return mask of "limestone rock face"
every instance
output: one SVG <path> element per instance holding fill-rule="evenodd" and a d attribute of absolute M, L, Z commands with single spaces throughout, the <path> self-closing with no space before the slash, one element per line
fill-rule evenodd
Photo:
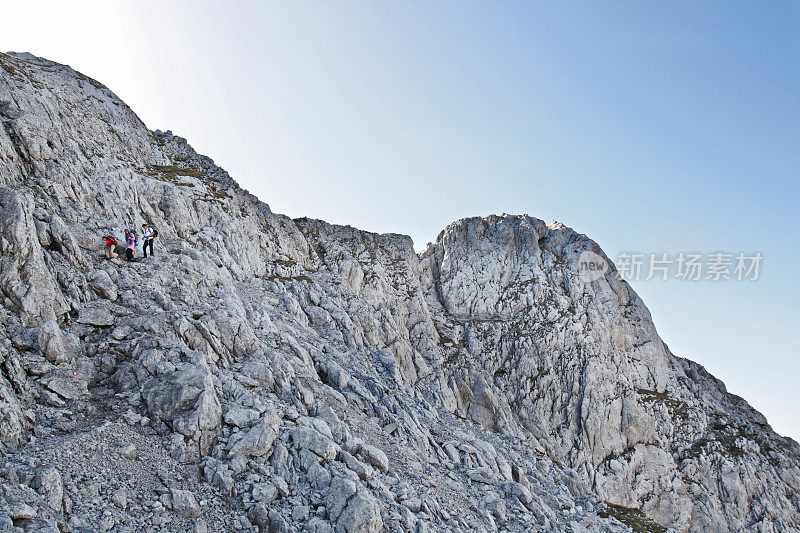
<path fill-rule="evenodd" d="M 44 254 L 38 240 L 32 214 L 33 203 L 29 195 L 7 188 L 0 188 L 0 271 L 3 275 L 0 279 L 0 290 L 12 308 L 16 310 L 25 325 L 31 327 L 61 317 L 67 310 L 64 300 L 44 262 Z"/>
<path fill-rule="evenodd" d="M 0 372 L 1 523 L 33 530 L 135 530 L 404 531 L 629 531 L 628 526 L 685 531 L 797 531 L 800 523 L 800 447 L 773 432 L 763 417 L 697 364 L 673 355 L 658 336 L 644 302 L 613 271 L 587 284 L 578 275 L 578 258 L 584 250 L 604 255 L 596 243 L 566 227 L 527 216 L 494 216 L 454 221 L 419 255 L 406 235 L 375 234 L 311 219 L 288 219 L 240 188 L 225 172 L 170 132 L 150 131 L 108 88 L 68 67 L 26 54 L 0 54 Z M 103 257 L 101 236 L 145 223 L 158 228 L 154 256 L 130 262 Z"/>

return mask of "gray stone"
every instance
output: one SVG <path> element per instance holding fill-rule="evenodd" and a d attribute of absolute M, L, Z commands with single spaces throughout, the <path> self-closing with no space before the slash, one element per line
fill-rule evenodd
<path fill-rule="evenodd" d="M 348 499 L 356 493 L 357 489 L 357 485 L 352 481 L 342 477 L 337 476 L 332 479 L 329 493 L 325 501 L 329 516 L 331 520 L 337 520 L 347 504 Z"/>
<path fill-rule="evenodd" d="M 129 443 L 124 445 L 120 449 L 120 454 L 124 457 L 129 460 L 134 460 L 138 458 L 138 448 L 133 444 Z"/>
<path fill-rule="evenodd" d="M 233 473 L 237 475 L 243 472 L 248 469 L 248 461 L 246 457 L 242 455 L 235 455 L 231 460 L 229 466 Z"/>
<path fill-rule="evenodd" d="M 383 451 L 376 447 L 368 444 L 361 445 L 360 453 L 366 462 L 384 473 L 388 472 L 389 468 L 389 461 L 386 455 Z"/>
<path fill-rule="evenodd" d="M 248 513 L 248 516 L 252 524 L 258 526 L 260 531 L 267 531 L 269 527 L 269 511 L 264 503 L 257 503 L 251 507 Z"/>
<path fill-rule="evenodd" d="M 519 483 L 511 483 L 511 491 L 514 496 L 524 505 L 530 504 L 533 499 L 533 496 L 531 492 L 528 488 L 523 485 Z"/>
<path fill-rule="evenodd" d="M 337 523 L 346 533 L 377 533 L 383 531 L 384 524 L 380 512 L 380 508 L 376 499 L 364 491 L 359 491 L 353 498 L 349 500 L 345 508 L 339 517 Z"/>
<path fill-rule="evenodd" d="M 310 513 L 309 510 L 309 506 L 305 505 L 299 505 L 292 508 L 291 516 L 292 522 L 296 523 L 300 523 L 305 522 L 308 518 Z"/>
<path fill-rule="evenodd" d="M 70 360 L 67 349 L 67 344 L 57 323 L 55 320 L 50 320 L 40 326 L 38 336 L 38 341 L 39 349 L 43 356 L 50 362 L 57 365 L 66 363 Z"/>
<path fill-rule="evenodd" d="M 318 490 L 322 490 L 330 485 L 332 477 L 328 470 L 318 464 L 314 464 L 308 471 L 308 479 L 312 486 Z"/>
<path fill-rule="evenodd" d="M 292 528 L 280 512 L 275 509 L 269 510 L 269 531 L 276 533 L 292 533 Z"/>
<path fill-rule="evenodd" d="M 336 457 L 337 449 L 334 443 L 329 439 L 314 429 L 305 427 L 298 427 L 291 430 L 291 435 L 294 446 L 298 449 L 303 449 L 308 450 L 322 459 L 327 461 L 332 460 Z"/>
<path fill-rule="evenodd" d="M 9 517 L 14 520 L 22 520 L 35 518 L 37 516 L 37 512 L 34 508 L 27 504 L 20 502 L 12 505 L 8 512 Z"/>
<path fill-rule="evenodd" d="M 348 386 L 350 379 L 349 375 L 342 366 L 332 359 L 329 359 L 320 363 L 319 368 L 325 382 L 338 390 L 343 390 Z"/>
<path fill-rule="evenodd" d="M 212 486 L 216 487 L 222 494 L 229 496 L 233 494 L 234 484 L 234 480 L 230 472 L 223 468 L 220 468 L 215 472 L 211 482 Z"/>
<path fill-rule="evenodd" d="M 57 394 L 61 397 L 67 400 L 86 399 L 89 395 L 88 384 L 81 374 L 76 373 L 77 375 L 69 373 L 54 374 L 46 377 L 42 381 L 48 389 Z"/>
<path fill-rule="evenodd" d="M 89 307 L 81 310 L 77 319 L 78 323 L 99 327 L 106 327 L 114 325 L 115 321 L 114 315 L 109 311 L 107 309 L 94 307 Z"/>
<path fill-rule="evenodd" d="M 183 518 L 195 518 L 200 516 L 200 508 L 193 493 L 187 490 L 176 489 L 172 489 L 171 492 L 173 511 Z"/>
<path fill-rule="evenodd" d="M 333 533 L 333 529 L 330 524 L 326 521 L 318 517 L 313 517 L 304 525 L 303 531 L 309 533 Z"/>
<path fill-rule="evenodd" d="M 253 427 L 240 439 L 230 448 L 230 455 L 239 454 L 250 457 L 259 457 L 267 455 L 271 452 L 273 444 L 277 436 L 278 431 L 275 425 L 263 422 Z"/>
<path fill-rule="evenodd" d="M 364 480 L 372 478 L 374 475 L 374 470 L 369 466 L 364 464 L 348 452 L 344 450 L 339 450 L 339 459 L 344 462 L 348 469 L 352 470 L 360 479 Z"/>
<path fill-rule="evenodd" d="M 113 301 L 117 299 L 118 294 L 116 286 L 108 274 L 108 273 L 102 270 L 93 270 L 87 277 L 89 288 L 102 297 Z"/>
<path fill-rule="evenodd" d="M 50 507 L 57 512 L 61 512 L 63 501 L 63 484 L 60 472 L 52 465 L 41 467 L 37 470 L 35 481 L 38 492 L 43 495 L 45 500 Z"/>
<path fill-rule="evenodd" d="M 128 503 L 128 499 L 127 492 L 123 489 L 118 489 L 112 492 L 112 501 L 114 505 L 123 510 L 127 508 Z"/>
<path fill-rule="evenodd" d="M 241 428 L 249 427 L 254 422 L 260 418 L 260 414 L 255 409 L 239 408 L 234 408 L 225 412 L 223 420 L 226 424 Z"/>
<path fill-rule="evenodd" d="M 252 493 L 253 500 L 268 505 L 277 499 L 279 495 L 279 490 L 272 482 L 266 481 L 267 482 L 258 483 L 253 486 Z"/>
<path fill-rule="evenodd" d="M 420 498 L 414 497 L 415 498 L 410 498 L 402 501 L 401 503 L 412 512 L 415 513 L 419 513 L 422 507 L 422 502 Z"/>
<path fill-rule="evenodd" d="M 487 484 L 491 484 L 495 483 L 496 479 L 494 473 L 490 468 L 486 467 L 480 467 L 469 470 L 467 474 L 471 480 L 481 483 Z"/>
<path fill-rule="evenodd" d="M 69 308 L 60 289 L 45 263 L 44 254 L 38 241 L 37 232 L 33 219 L 34 201 L 30 190 L 25 186 L 16 191 L 5 187 L 0 187 L 0 269 L 3 275 L 0 279 L 0 288 L 6 299 L 2 307 L 13 309 L 25 327 L 35 327 L 63 316 Z M 14 167 L 14 162 L 4 160 L 2 174 L 8 177 L 18 175 L 20 167 Z M 4 135 L 3 142 L 4 151 L 12 149 Z M 12 179 L 3 181 L 4 185 L 10 185 Z"/>

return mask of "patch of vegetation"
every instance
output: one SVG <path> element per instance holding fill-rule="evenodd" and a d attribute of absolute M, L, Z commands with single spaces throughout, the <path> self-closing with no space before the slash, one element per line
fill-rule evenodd
<path fill-rule="evenodd" d="M 711 413 L 711 421 L 702 437 L 693 443 L 688 449 L 685 457 L 694 458 L 704 453 L 718 453 L 729 458 L 734 459 L 744 456 L 743 441 L 757 444 L 761 454 L 768 463 L 777 468 L 781 466 L 781 455 L 787 455 L 792 458 L 797 459 L 797 454 L 791 448 L 787 448 L 782 438 L 776 437 L 764 429 L 764 425 L 757 423 L 753 424 L 735 420 L 720 412 Z"/>
<path fill-rule="evenodd" d="M 37 88 L 42 89 L 43 85 L 28 73 L 28 72 L 24 67 L 25 64 L 33 64 L 32 62 L 0 52 L 0 67 L 10 75 L 19 80 L 25 79 Z"/>
<path fill-rule="evenodd" d="M 635 446 L 629 446 L 619 453 L 611 453 L 605 457 L 603 462 L 607 463 L 615 459 L 627 462 L 629 461 L 635 450 Z"/>
<path fill-rule="evenodd" d="M 452 346 L 456 345 L 456 342 L 451 338 L 447 336 L 441 335 L 439 337 L 439 344 L 443 346 Z"/>
<path fill-rule="evenodd" d="M 34 85 L 39 88 L 41 88 L 42 84 L 36 81 L 23 67 L 24 64 L 31 64 L 31 62 L 21 58 L 8 55 L 0 51 L 0 67 L 11 75 L 16 77 L 18 79 L 25 78 Z"/>
<path fill-rule="evenodd" d="M 178 176 L 184 176 L 193 175 L 183 172 L 185 170 L 178 167 L 172 166 L 151 165 L 148 174 L 148 176 L 157 180 L 174 184 L 179 186 L 194 187 L 193 183 L 182 181 Z"/>
<path fill-rule="evenodd" d="M 175 178 L 178 176 L 189 176 L 201 179 L 205 178 L 205 174 L 198 169 L 194 167 L 183 168 L 175 165 L 151 165 L 151 169 L 159 174 L 163 177 L 171 178 Z"/>
<path fill-rule="evenodd" d="M 275 275 L 271 275 L 264 278 L 268 281 L 279 281 L 284 282 L 297 281 L 312 282 L 311 278 L 305 275 L 294 276 L 290 277 Z"/>
<path fill-rule="evenodd" d="M 459 350 L 454 350 L 446 356 L 441 365 L 445 368 L 449 368 L 455 365 L 459 362 L 461 358 L 460 356 L 461 354 Z"/>
<path fill-rule="evenodd" d="M 669 395 L 665 392 L 659 392 L 655 390 L 644 389 L 640 388 L 635 388 L 636 392 L 641 396 L 643 401 L 647 402 L 664 401 L 669 399 Z"/>
<path fill-rule="evenodd" d="M 0 68 L 6 71 L 10 74 L 13 75 L 17 73 L 17 70 L 11 62 L 6 60 L 6 54 L 0 54 Z"/>
<path fill-rule="evenodd" d="M 715 452 L 732 459 L 743 457 L 744 452 L 736 442 L 739 437 L 747 437 L 741 428 L 733 424 L 727 424 L 717 420 L 709 426 L 704 436 L 700 438 L 692 444 L 688 451 L 688 457 L 698 457 L 702 454 L 704 450 L 708 452 Z"/>
<path fill-rule="evenodd" d="M 640 396 L 643 402 L 648 403 L 661 403 L 667 407 L 672 417 L 684 420 L 688 419 L 688 414 L 689 406 L 685 402 L 671 398 L 666 392 L 660 392 L 653 390 L 639 388 L 635 388 L 636 391 Z"/>
<path fill-rule="evenodd" d="M 150 165 L 148 175 L 155 179 L 181 186 L 194 187 L 193 183 L 182 181 L 180 177 L 190 177 L 198 179 L 207 186 L 207 191 L 202 193 L 197 199 L 202 201 L 224 205 L 224 200 L 232 197 L 224 187 L 218 187 L 217 183 L 215 182 L 202 171 L 194 166 L 183 167 L 175 165 Z M 158 141 L 159 137 L 154 134 L 154 138 Z"/>
<path fill-rule="evenodd" d="M 76 73 L 77 77 L 81 80 L 91 84 L 92 85 L 96 88 L 99 89 L 107 89 L 104 85 L 97 81 L 81 73 L 77 72 Z"/>
<path fill-rule="evenodd" d="M 606 508 L 600 511 L 598 515 L 604 518 L 613 518 L 626 525 L 632 529 L 636 533 L 667 533 L 667 528 L 648 518 L 641 509 L 622 506 L 605 501 Z"/>
<path fill-rule="evenodd" d="M 289 259 L 279 259 L 274 261 L 276 264 L 287 267 L 294 266 L 297 264 L 295 260 Z"/>
<path fill-rule="evenodd" d="M 622 313 L 623 317 L 627 319 L 631 319 L 634 318 L 633 312 L 633 308 L 634 306 L 633 302 L 629 300 L 629 301 L 622 305 Z"/>
<path fill-rule="evenodd" d="M 204 201 L 211 203 L 218 203 L 223 206 L 223 200 L 231 198 L 231 195 L 223 188 L 218 188 L 214 185 L 208 185 L 209 191 L 205 193 L 198 198 L 199 200 Z"/>
<path fill-rule="evenodd" d="M 439 324 L 434 323 L 434 326 L 437 332 L 438 336 L 438 344 L 445 348 L 451 348 L 460 349 L 462 346 L 460 342 L 452 338 L 442 330 L 445 329 Z M 449 357 L 452 358 L 453 354 Z"/>

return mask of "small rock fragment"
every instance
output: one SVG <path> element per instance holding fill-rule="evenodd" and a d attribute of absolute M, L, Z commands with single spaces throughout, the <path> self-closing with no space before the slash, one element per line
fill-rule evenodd
<path fill-rule="evenodd" d="M 138 458 L 138 451 L 137 447 L 133 444 L 130 443 L 123 446 L 120 450 L 121 455 L 130 460 L 134 460 Z"/>

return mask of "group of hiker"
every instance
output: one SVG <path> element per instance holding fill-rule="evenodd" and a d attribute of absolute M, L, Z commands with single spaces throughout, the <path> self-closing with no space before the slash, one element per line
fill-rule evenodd
<path fill-rule="evenodd" d="M 125 257 L 127 261 L 134 261 L 136 256 L 136 249 L 139 244 L 136 231 L 132 228 L 128 229 L 124 229 L 124 240 L 122 244 L 125 250 Z M 143 244 L 142 248 L 143 254 L 143 259 L 147 257 L 148 246 L 150 251 L 150 255 L 154 256 L 153 245 L 154 238 L 158 236 L 158 231 L 145 223 L 142 226 L 141 233 L 143 240 Z M 118 257 L 116 250 L 118 243 L 117 239 L 111 234 L 104 236 L 105 242 L 105 254 L 106 258 L 111 259 Z"/>

